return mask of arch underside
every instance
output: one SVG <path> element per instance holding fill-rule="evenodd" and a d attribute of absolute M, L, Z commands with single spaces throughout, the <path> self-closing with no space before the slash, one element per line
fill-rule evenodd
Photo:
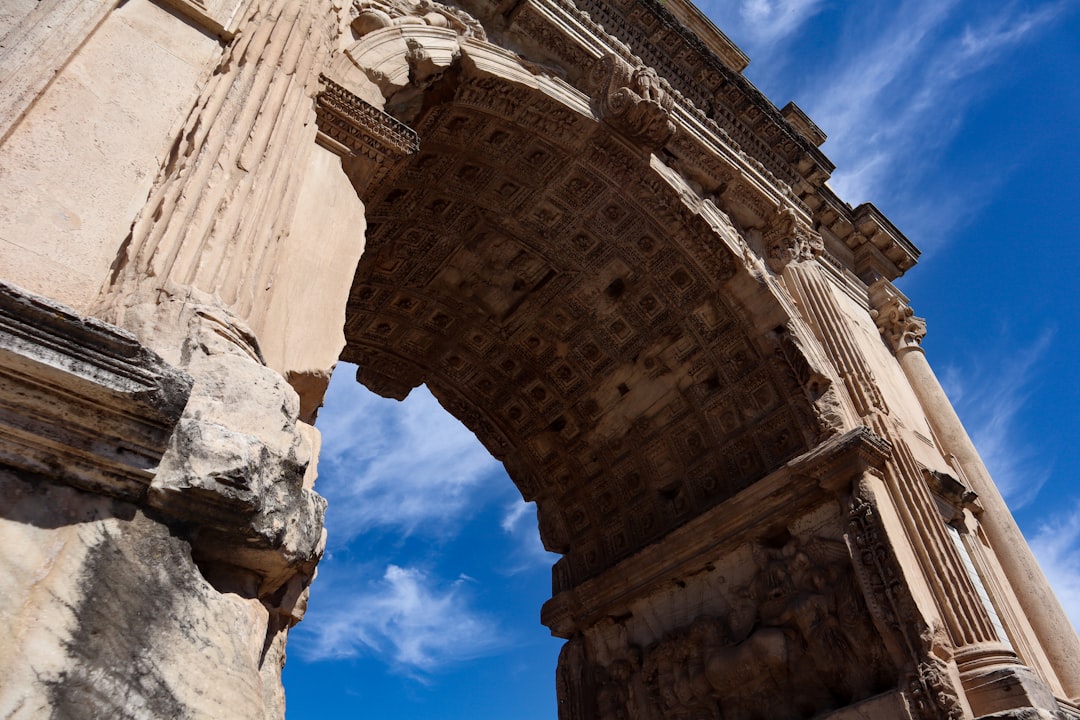
<path fill-rule="evenodd" d="M 820 431 L 802 386 L 781 348 L 781 333 L 753 329 L 762 324 L 728 288 L 748 279 L 719 231 L 688 207 L 651 158 L 588 115 L 540 92 L 495 77 L 447 76 L 427 94 L 429 103 L 414 121 L 422 150 L 396 165 L 365 198 L 368 222 L 367 244 L 348 303 L 344 360 L 359 364 L 358 380 L 379 394 L 400 398 L 423 382 L 506 466 L 525 499 L 537 501 L 544 546 L 565 556 L 555 571 L 556 591 L 591 577 L 815 445 Z M 759 281 L 756 300 L 774 314 L 776 302 Z"/>

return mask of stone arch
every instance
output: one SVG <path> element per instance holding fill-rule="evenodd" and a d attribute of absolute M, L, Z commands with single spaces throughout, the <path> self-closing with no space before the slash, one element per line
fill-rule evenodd
<path fill-rule="evenodd" d="M 140 115 L 117 119 L 136 142 L 130 165 L 93 153 L 92 172 L 114 180 L 131 166 L 150 170 L 116 197 L 103 231 L 46 243 L 50 258 L 84 279 L 54 283 L 23 267 L 19 276 L 97 320 L 7 287 L 0 289 L 5 356 L 18 358 L 4 402 L 2 456 L 22 488 L 59 482 L 80 513 L 107 495 L 121 504 L 87 526 L 102 539 L 101 565 L 74 549 L 66 577 L 126 577 L 124 588 L 155 588 L 163 557 L 175 558 L 174 600 L 196 623 L 131 603 L 107 618 L 88 587 L 44 586 L 50 608 L 75 619 L 83 639 L 59 633 L 44 645 L 18 640 L 4 656 L 45 707 L 116 717 L 174 667 L 199 665 L 198 684 L 178 689 L 175 714 L 281 716 L 279 670 L 288 629 L 300 619 L 321 547 L 323 501 L 312 489 L 319 434 L 309 425 L 339 350 L 362 363 L 361 381 L 394 397 L 423 381 L 506 462 L 524 495 L 540 502 L 544 542 L 563 553 L 541 621 L 566 643 L 555 680 L 565 720 L 623 717 L 809 717 L 859 703 L 836 716 L 956 718 L 1074 707 L 1080 651 L 977 454 L 918 347 L 926 328 L 890 281 L 912 266 L 919 253 L 871 204 L 851 208 L 823 184 L 833 166 L 816 147 L 825 137 L 797 107 L 775 108 L 740 73 L 747 59 L 685 0 L 460 0 L 462 10 L 423 0 L 339 3 L 169 0 L 197 57 L 159 88 L 182 115 L 140 131 Z M 36 71 L 21 87 L 63 90 L 52 74 L 89 83 L 103 114 L 119 85 L 106 29 L 158 3 L 137 3 L 75 18 L 85 66 L 23 44 L 6 60 Z M 52 490 L 20 500 L 25 517 L 41 518 L 42 547 L 74 530 Z M 68 117 L 10 127 L 24 142 L 62 136 L 87 151 L 98 141 Z M 35 666 L 75 638 L 80 654 L 48 681 Z M 219 662 L 185 663 L 203 655 L 203 626 L 223 640 Z M 40 28 L 60 27 L 67 0 L 42 9 Z M 96 245 L 89 268 L 64 255 L 85 239 Z M 88 696 L 99 668 L 124 692 Z M 79 108 L 88 95 L 61 93 L 58 108 Z M 149 681 L 129 660 L 155 658 Z M 68 178 L 60 163 L 49 186 L 60 193 Z M 36 239 L 17 251 L 24 261 L 37 253 Z M 44 575 L 29 568 L 21 593 Z M 153 31 L 140 47 L 173 37 Z M 170 552 L 143 553 L 147 539 Z"/>
<path fill-rule="evenodd" d="M 802 332 L 767 270 L 747 259 L 751 252 L 730 218 L 648 147 L 657 127 L 668 135 L 664 101 L 651 101 L 611 80 L 617 65 L 632 80 L 634 69 L 610 55 L 596 61 L 595 98 L 565 82 L 534 73 L 514 56 L 480 38 L 422 22 L 397 23 L 370 12 L 356 22 L 381 23 L 348 50 L 341 80 L 360 92 L 377 83 L 388 110 L 405 115 L 419 137 L 419 151 L 381 167 L 377 182 L 367 182 L 370 166 L 345 164 L 367 208 L 367 243 L 348 301 L 343 359 L 359 364 L 358 380 L 379 394 L 400 399 L 422 382 L 503 462 L 526 500 L 537 500 L 543 544 L 564 556 L 553 572 L 556 593 L 598 574 L 809 449 L 835 430 L 813 407 L 825 387 L 809 387 L 811 362 L 790 338 Z M 611 117 L 610 106 L 636 102 L 643 107 L 637 118 Z"/>

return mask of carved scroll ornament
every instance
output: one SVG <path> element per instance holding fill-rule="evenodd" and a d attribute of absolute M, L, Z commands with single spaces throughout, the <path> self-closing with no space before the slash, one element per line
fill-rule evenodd
<path fill-rule="evenodd" d="M 597 103 L 602 119 L 621 133 L 648 149 L 656 149 L 664 146 L 675 134 L 677 128 L 670 118 L 670 112 L 674 105 L 674 100 L 670 86 L 652 68 L 641 65 L 634 67 L 615 55 L 606 55 L 595 62 L 590 75 L 590 81 L 596 92 Z"/>
<path fill-rule="evenodd" d="M 900 297 L 893 293 L 889 293 L 878 305 L 875 309 L 871 310 L 871 314 L 883 338 L 894 352 L 906 348 L 920 345 L 927 332 L 925 319 L 915 316 L 910 306 Z"/>

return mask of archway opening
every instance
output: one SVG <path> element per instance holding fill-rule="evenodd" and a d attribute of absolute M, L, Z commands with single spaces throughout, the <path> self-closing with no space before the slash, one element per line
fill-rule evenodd
<path fill-rule="evenodd" d="M 758 613 L 745 598 L 764 596 L 787 558 L 799 558 L 802 546 L 843 550 L 837 513 L 818 484 L 787 464 L 838 432 L 828 413 L 815 405 L 830 384 L 806 356 L 807 329 L 762 257 L 793 231 L 794 214 L 781 214 L 740 183 L 703 189 L 672 152 L 623 123 L 615 124 L 579 86 L 517 66 L 505 53 L 474 40 L 454 45 L 460 53 L 423 40 L 453 41 L 414 23 L 372 31 L 359 45 L 376 46 L 412 32 L 410 54 L 394 72 L 406 86 L 388 94 L 385 110 L 408 122 L 420 139 L 417 153 L 382 164 L 354 156 L 343 163 L 366 208 L 366 244 L 346 305 L 344 360 L 357 364 L 357 380 L 383 397 L 403 399 L 423 384 L 503 465 L 525 500 L 536 502 L 540 536 L 546 550 L 563 555 L 552 570 L 552 597 L 541 621 L 564 639 L 556 680 L 559 702 L 600 704 L 631 677 L 659 689 L 675 681 L 665 660 L 688 635 L 721 666 L 738 665 L 744 651 L 763 669 L 803 650 L 808 630 L 791 630 L 800 647 L 792 649 L 780 618 L 810 585 L 826 606 L 824 574 L 785 580 L 771 612 Z M 876 676 L 805 701 L 815 708 L 837 707 L 880 690 L 886 683 Z M 693 534 L 719 520 L 725 535 L 702 557 Z M 765 527 L 779 506 L 799 515 L 796 527 Z M 721 667 L 705 694 L 726 692 Z M 665 111 L 656 103 L 646 126 L 656 129 Z M 838 566 L 832 576 L 850 581 L 850 570 Z"/>
<path fill-rule="evenodd" d="M 689 187 L 657 157 L 595 119 L 583 94 L 554 80 L 539 88 L 486 73 L 463 62 L 430 87 L 420 103 L 410 98 L 410 119 L 421 139 L 421 150 L 362 187 L 368 222 L 366 246 L 348 302 L 343 359 L 359 365 L 358 380 L 382 396 L 402 398 L 422 383 L 502 461 L 524 497 L 538 505 L 541 536 L 547 549 L 564 555 L 554 570 L 553 590 L 556 594 L 600 573 L 815 445 L 823 429 L 808 400 L 804 361 L 785 340 L 787 316 L 764 280 L 739 270 L 732 249 L 738 234 L 726 216 L 692 199 Z"/>
<path fill-rule="evenodd" d="M 403 403 L 379 397 L 354 382 L 355 366 L 338 366 L 318 422 L 323 438 L 318 489 L 328 499 L 327 546 L 304 622 L 292 631 L 285 673 L 289 720 L 320 717 L 553 718 L 556 714 L 553 681 L 560 642 L 536 622 L 541 604 L 550 594 L 550 567 L 557 557 L 544 551 L 538 540 L 534 506 L 523 502 L 502 468 L 467 429 L 445 411 L 424 387 L 417 388 Z"/>

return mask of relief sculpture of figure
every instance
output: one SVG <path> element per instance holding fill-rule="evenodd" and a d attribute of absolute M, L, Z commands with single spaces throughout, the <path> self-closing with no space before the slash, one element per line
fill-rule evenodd
<path fill-rule="evenodd" d="M 689 625 L 671 633 L 647 649 L 641 675 L 649 693 L 649 703 L 664 717 L 757 720 L 806 717 L 877 694 L 893 680 L 880 645 L 868 641 L 873 629 L 855 620 L 865 614 L 850 604 L 857 603 L 846 545 L 835 539 L 786 537 L 778 541 L 756 545 L 752 553 L 758 569 L 748 583 L 729 594 L 729 610 L 722 617 L 702 616 Z"/>

